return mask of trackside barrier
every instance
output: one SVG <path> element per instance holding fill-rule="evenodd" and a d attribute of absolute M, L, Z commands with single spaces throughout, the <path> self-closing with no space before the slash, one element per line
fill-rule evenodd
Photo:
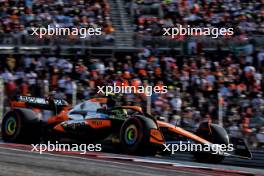
<path fill-rule="evenodd" d="M 243 46 L 247 44 L 250 40 L 256 48 L 262 48 L 262 47 L 264 43 L 263 36 L 261 35 L 255 35 L 251 36 L 249 40 L 242 41 L 239 36 L 235 36 L 231 38 L 223 38 L 223 37 L 215 39 L 212 38 L 207 36 L 191 36 L 187 37 L 183 40 L 181 40 L 171 39 L 170 37 L 162 36 L 146 36 L 139 34 L 135 34 L 136 45 L 141 47 L 144 46 L 152 46 L 164 48 L 176 48 L 183 49 L 183 48 L 187 42 L 188 43 L 194 41 L 201 43 L 204 49 L 211 49 L 215 48 L 215 49 L 221 46 L 224 48 L 228 48 L 230 49 L 238 47 L 243 48 Z"/>
<path fill-rule="evenodd" d="M 5 46 L 18 46 L 16 47 L 23 46 L 52 46 L 63 45 L 76 46 L 80 45 L 88 47 L 105 46 L 112 46 L 114 43 L 114 41 L 105 40 L 106 36 L 102 35 L 103 36 L 93 36 L 88 39 L 84 39 L 77 37 L 79 36 L 73 37 L 67 36 L 61 37 L 63 36 L 56 36 L 40 38 L 36 36 L 28 35 L 22 35 L 4 34 L 0 34 L 0 45 Z"/>
<path fill-rule="evenodd" d="M 226 48 L 243 47 L 247 42 L 251 41 L 253 45 L 257 48 L 261 48 L 264 44 L 263 35 L 258 34 L 254 35 L 250 35 L 248 40 L 242 41 L 240 36 L 234 36 L 231 38 L 226 38 L 222 37 L 215 39 L 209 36 L 189 36 L 182 40 L 171 39 L 170 37 L 166 36 L 151 36 L 134 33 L 134 43 L 133 47 L 140 48 L 143 46 L 154 46 L 158 48 L 177 48 L 183 50 L 184 43 L 192 41 L 196 41 L 197 42 L 202 43 L 204 49 L 215 49 L 219 46 Z M 54 48 L 54 46 L 70 46 L 71 48 L 76 47 L 92 48 L 95 47 L 111 47 L 115 45 L 117 41 L 106 40 L 104 35 L 100 36 L 94 36 L 88 39 L 82 39 L 78 37 L 74 38 L 66 37 L 53 36 L 52 38 L 43 38 L 41 39 L 35 36 L 27 35 L 0 34 L 0 46 L 11 47 L 23 47 L 35 46 L 49 48 Z"/>

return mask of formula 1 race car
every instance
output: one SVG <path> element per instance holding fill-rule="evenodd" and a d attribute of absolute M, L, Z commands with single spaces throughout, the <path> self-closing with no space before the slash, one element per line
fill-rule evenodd
<path fill-rule="evenodd" d="M 165 122 L 157 120 L 149 114 L 144 112 L 140 106 L 118 106 L 106 107 L 110 101 L 109 98 L 94 98 L 83 102 L 75 106 L 71 107 L 65 100 L 59 99 L 49 99 L 25 96 L 19 96 L 17 100 L 11 102 L 11 110 L 5 114 L 2 123 L 2 137 L 5 142 L 26 143 L 30 144 L 48 141 L 58 141 L 63 138 L 72 139 L 85 142 L 106 141 L 111 141 L 111 144 L 118 146 L 120 150 L 127 154 L 146 155 L 164 154 L 171 150 L 174 150 L 174 144 L 184 141 L 189 144 L 197 144 L 209 146 L 210 150 L 206 152 L 203 151 L 193 152 L 194 158 L 201 162 L 209 162 L 214 163 L 221 162 L 225 156 L 238 156 L 242 158 L 251 158 L 251 154 L 245 142 L 241 139 L 234 140 L 234 152 L 225 151 L 215 152 L 215 146 L 232 144 L 225 129 L 216 124 L 202 123 L 198 129 L 194 132 L 187 131 L 181 128 Z M 39 110 L 53 113 L 47 119 L 39 116 Z"/>

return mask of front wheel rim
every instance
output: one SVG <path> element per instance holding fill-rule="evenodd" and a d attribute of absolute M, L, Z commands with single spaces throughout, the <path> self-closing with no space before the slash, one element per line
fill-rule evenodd
<path fill-rule="evenodd" d="M 11 136 L 15 134 L 17 125 L 16 119 L 13 117 L 9 117 L 6 122 L 5 127 L 5 131 L 7 135 Z"/>
<path fill-rule="evenodd" d="M 127 127 L 125 131 L 125 141 L 128 145 L 132 145 L 135 144 L 138 138 L 138 131 L 135 125 L 131 125 Z"/>

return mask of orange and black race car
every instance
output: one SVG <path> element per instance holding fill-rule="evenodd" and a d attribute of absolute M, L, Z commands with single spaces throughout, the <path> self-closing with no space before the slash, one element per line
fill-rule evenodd
<path fill-rule="evenodd" d="M 19 96 L 16 100 L 11 102 L 11 110 L 5 114 L 2 123 L 2 137 L 5 142 L 24 143 L 36 143 L 48 141 L 58 141 L 64 138 L 72 139 L 85 142 L 111 141 L 111 144 L 119 146 L 118 148 L 124 152 L 130 154 L 149 155 L 162 154 L 175 151 L 176 145 L 178 146 L 179 142 L 183 145 L 199 144 L 204 147 L 209 147 L 209 151 L 198 151 L 193 153 L 195 159 L 202 162 L 219 162 L 223 160 L 225 156 L 238 156 L 242 158 L 251 158 L 251 154 L 245 142 L 241 139 L 235 139 L 231 141 L 225 129 L 216 124 L 202 123 L 198 129 L 194 132 L 187 131 L 181 128 L 165 122 L 157 120 L 152 116 L 142 111 L 142 108 L 138 106 L 116 106 L 111 98 L 94 98 L 83 102 L 77 105 L 72 107 L 64 100 L 60 99 Z M 230 147 L 231 145 L 235 151 L 226 150 L 222 151 L 223 147 Z"/>

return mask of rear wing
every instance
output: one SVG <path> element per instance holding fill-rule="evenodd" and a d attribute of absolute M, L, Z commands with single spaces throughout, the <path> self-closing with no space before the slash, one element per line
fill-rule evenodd
<path fill-rule="evenodd" d="M 52 110 L 54 109 L 54 105 L 59 109 L 64 107 L 69 106 L 68 102 L 62 99 L 53 99 L 53 106 L 51 103 L 48 99 L 39 97 L 25 96 L 18 96 L 15 100 L 11 101 L 11 107 L 13 108 L 17 107 L 28 108 L 35 108 L 48 110 Z"/>

